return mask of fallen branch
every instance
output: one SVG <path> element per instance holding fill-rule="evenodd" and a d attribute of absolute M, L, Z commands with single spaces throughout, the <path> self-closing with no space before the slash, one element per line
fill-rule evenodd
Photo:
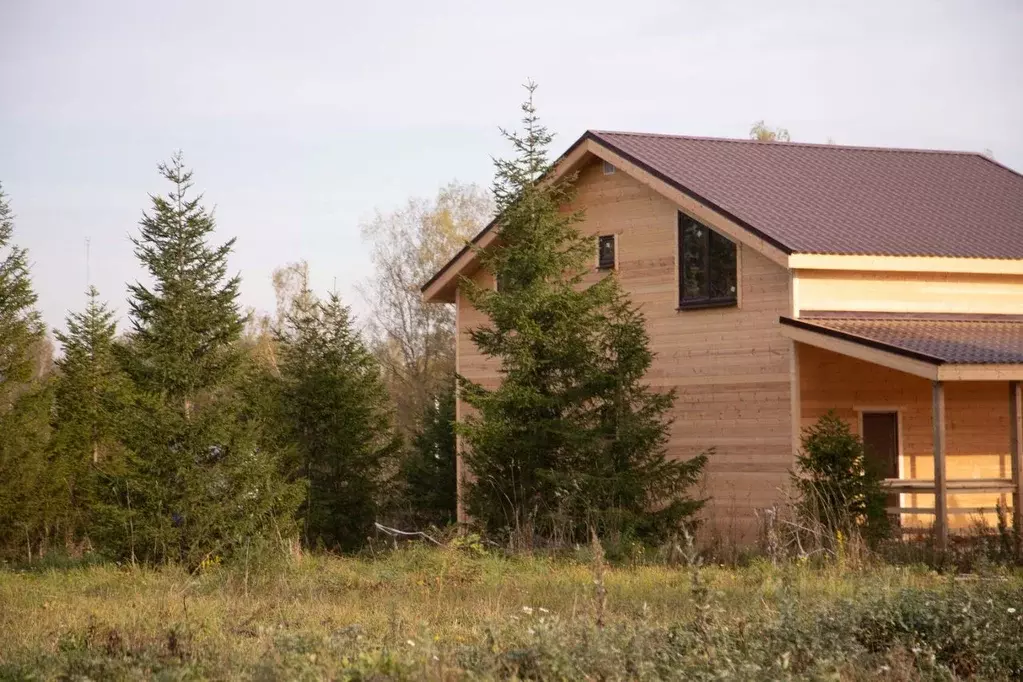
<path fill-rule="evenodd" d="M 433 538 L 424 532 L 420 531 L 404 531 L 388 527 L 378 523 L 374 523 L 376 529 L 392 537 L 422 537 L 438 546 L 442 546 L 442 543 Z"/>

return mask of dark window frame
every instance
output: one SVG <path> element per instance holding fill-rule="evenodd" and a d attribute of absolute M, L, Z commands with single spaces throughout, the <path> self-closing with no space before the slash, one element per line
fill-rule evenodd
<path fill-rule="evenodd" d="M 615 234 L 609 235 L 599 235 L 597 241 L 597 270 L 615 270 L 617 266 L 617 239 Z M 609 263 L 604 260 L 604 253 L 603 246 L 606 241 L 610 241 L 611 245 L 611 259 Z"/>
<path fill-rule="evenodd" d="M 685 310 L 722 307 L 738 307 L 739 274 L 738 261 L 738 245 L 694 218 L 678 210 L 677 229 L 678 250 L 677 254 L 678 266 L 678 310 Z M 689 222 L 698 225 L 707 232 L 707 238 L 703 241 L 702 258 L 702 268 L 706 275 L 707 281 L 704 289 L 708 294 L 698 297 L 685 297 L 686 266 L 684 238 L 685 232 L 684 228 Z M 710 244 L 712 234 L 731 243 L 734 249 L 735 293 L 729 296 L 712 297 L 710 293 L 711 289 L 711 280 L 715 274 L 711 271 Z"/>

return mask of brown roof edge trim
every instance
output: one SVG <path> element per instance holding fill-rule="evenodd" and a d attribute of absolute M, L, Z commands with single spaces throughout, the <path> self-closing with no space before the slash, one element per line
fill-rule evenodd
<path fill-rule="evenodd" d="M 471 250 L 498 222 L 496 217 L 474 237 L 468 242 L 439 270 L 426 282 L 420 288 L 420 292 L 424 292 L 448 271 L 452 267 L 454 263 Z"/>
<path fill-rule="evenodd" d="M 685 186 L 631 154 L 610 142 L 593 131 L 588 130 L 583 136 L 569 151 L 582 142 L 589 139 L 621 156 L 675 189 L 688 195 L 745 229 L 749 232 L 788 255 L 795 253 L 794 249 L 754 227 L 747 222 Z"/>
<path fill-rule="evenodd" d="M 986 161 L 994 165 L 1010 172 L 1019 177 L 1023 178 L 1023 173 L 1004 164 L 991 157 L 990 157 L 983 153 L 976 153 L 977 156 Z"/>
<path fill-rule="evenodd" d="M 967 322 L 1016 322 L 1023 321 L 1023 314 L 973 313 L 908 312 L 837 311 L 815 310 L 805 310 L 800 313 L 801 319 L 810 320 L 862 320 L 885 321 L 923 320 L 932 321 Z"/>
<path fill-rule="evenodd" d="M 425 283 L 420 287 L 420 291 L 423 292 L 448 271 L 453 264 L 470 250 L 474 244 L 475 245 L 497 224 L 499 216 L 497 216 L 457 253 L 436 273 Z M 589 131 L 578 139 L 550 165 L 552 169 L 558 165 L 562 160 L 588 139 Z"/>
<path fill-rule="evenodd" d="M 885 343 L 865 337 L 833 329 L 820 325 L 812 324 L 792 318 L 781 316 L 778 321 L 784 325 L 820 334 L 909 358 L 936 365 L 947 364 L 944 359 Z"/>

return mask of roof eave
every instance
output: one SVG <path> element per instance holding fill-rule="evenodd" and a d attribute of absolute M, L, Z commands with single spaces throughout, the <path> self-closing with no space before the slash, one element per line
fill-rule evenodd
<path fill-rule="evenodd" d="M 859 254 L 828 254 L 797 252 L 788 256 L 788 267 L 793 270 L 831 270 L 897 272 L 933 272 L 970 274 L 1023 275 L 1023 259 L 1002 259 L 971 257 L 871 255 Z"/>
<path fill-rule="evenodd" d="M 779 320 L 783 335 L 795 341 L 935 381 L 1023 381 L 1023 363 L 969 363 L 953 362 L 869 338 L 796 319 L 782 316 Z"/>

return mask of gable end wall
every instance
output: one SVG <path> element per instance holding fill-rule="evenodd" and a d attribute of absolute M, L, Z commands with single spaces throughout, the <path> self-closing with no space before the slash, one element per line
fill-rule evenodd
<path fill-rule="evenodd" d="M 671 456 L 687 458 L 713 447 L 703 491 L 693 491 L 710 498 L 705 514 L 705 534 L 734 540 L 748 539 L 754 527 L 753 510 L 777 502 L 792 465 L 792 388 L 794 384 L 792 343 L 781 335 L 778 317 L 790 313 L 789 272 L 747 246 L 739 246 L 739 307 L 677 312 L 677 206 L 620 170 L 604 176 L 599 160 L 582 167 L 577 183 L 577 200 L 565 210 L 585 209 L 586 217 L 579 229 L 594 236 L 594 265 L 596 264 L 596 235 L 617 234 L 618 275 L 635 303 L 640 304 L 646 317 L 655 359 L 647 378 L 654 387 L 678 390 L 669 449 Z M 458 295 L 458 366 L 462 375 L 491 387 L 498 383 L 497 365 L 481 356 L 466 333 L 486 320 Z M 478 272 L 473 276 L 478 282 L 493 282 L 488 273 Z M 459 403 L 460 416 L 466 407 Z"/>

